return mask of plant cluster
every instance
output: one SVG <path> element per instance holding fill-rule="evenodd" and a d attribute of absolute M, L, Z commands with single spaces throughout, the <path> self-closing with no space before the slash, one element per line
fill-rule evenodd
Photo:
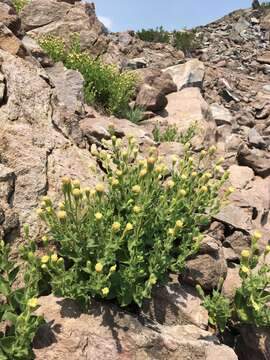
<path fill-rule="evenodd" d="M 27 4 L 28 4 L 30 0 L 12 0 L 12 3 L 15 8 L 18 14 Z"/>
<path fill-rule="evenodd" d="M 157 154 L 156 148 L 150 148 L 147 159 L 140 158 L 138 146 L 133 138 L 129 137 L 127 146 L 113 135 L 111 140 L 104 140 L 103 144 L 107 151 L 92 146 L 92 153 L 98 160 L 106 171 L 106 181 L 93 188 L 82 189 L 78 180 L 72 181 L 68 178 L 63 178 L 63 200 L 56 209 L 49 198 L 45 198 L 37 214 L 47 223 L 48 233 L 45 239 L 56 246 L 57 251 L 47 255 L 41 260 L 43 264 L 42 269 L 48 276 L 53 293 L 57 295 L 81 300 L 85 305 L 91 297 L 115 298 L 122 307 L 134 302 L 140 306 L 144 298 L 150 297 L 152 288 L 157 282 L 162 280 L 168 270 L 178 272 L 183 268 L 187 257 L 195 253 L 199 247 L 202 228 L 210 222 L 211 216 L 219 210 L 222 199 L 218 195 L 220 188 L 227 178 L 228 174 L 220 175 L 221 166 L 213 161 L 214 147 L 201 152 L 198 164 L 192 157 L 189 144 L 185 146 L 185 156 L 181 159 L 176 156 L 173 159 L 173 169 L 169 171 Z M 230 193 L 230 189 L 224 194 L 224 198 Z"/>
<path fill-rule="evenodd" d="M 193 123 L 185 132 L 179 132 L 179 131 L 176 125 L 169 125 L 164 129 L 166 130 L 162 131 L 159 124 L 156 124 L 152 133 L 154 138 L 155 142 L 159 143 L 166 142 L 178 142 L 184 144 L 185 144 L 191 141 L 191 139 L 195 136 L 197 128 L 197 123 Z"/>
<path fill-rule="evenodd" d="M 263 2 L 259 5 L 263 8 L 270 8 L 270 2 Z"/>
<path fill-rule="evenodd" d="M 242 250 L 239 274 L 241 278 L 242 282 L 241 286 L 237 289 L 232 303 L 227 299 L 224 296 L 220 291 L 221 287 L 214 291 L 212 295 L 205 295 L 200 286 L 197 286 L 198 291 L 203 300 L 203 304 L 209 312 L 210 323 L 222 332 L 225 330 L 226 325 L 248 324 L 265 327 L 270 326 L 270 309 L 269 305 L 270 297 L 270 266 L 266 261 L 266 257 L 270 252 L 270 245 L 266 246 L 264 253 L 262 257 L 258 257 L 258 248 L 257 243 L 262 235 L 256 231 L 253 235 L 251 249 Z"/>
<path fill-rule="evenodd" d="M 129 104 L 135 93 L 136 81 L 135 75 L 128 71 L 120 72 L 116 66 L 103 64 L 99 59 L 94 59 L 86 52 L 81 52 L 80 43 L 77 36 L 73 38 L 69 47 L 66 47 L 62 39 L 51 36 L 40 38 L 39 44 L 48 55 L 55 61 L 62 61 L 68 69 L 78 70 L 84 76 L 84 94 L 86 103 L 101 108 L 110 115 L 112 114 L 118 117 L 123 117 L 129 114 L 130 110 Z"/>
<path fill-rule="evenodd" d="M 37 330 L 43 321 L 43 319 L 33 314 L 33 310 L 37 309 L 38 303 L 37 297 L 39 293 L 38 284 L 40 279 L 40 275 L 36 270 L 36 265 L 33 261 L 34 255 L 31 251 L 27 252 L 27 265 L 24 274 L 24 287 L 20 287 L 14 286 L 18 279 L 18 275 L 20 268 L 15 262 L 10 260 L 10 247 L 2 241 L 0 243 L 0 292 L 1 296 L 0 313 L 1 330 L 0 335 L 0 360 L 28 360 L 33 358 L 33 354 L 31 348 L 31 344 Z"/>
<path fill-rule="evenodd" d="M 139 38 L 144 41 L 158 43 L 165 43 L 170 44 L 176 48 L 177 50 L 181 50 L 185 53 L 187 53 L 198 48 L 199 45 L 196 32 L 195 30 L 188 31 L 184 30 L 179 31 L 175 30 L 172 32 L 167 31 L 161 26 L 155 29 L 151 28 L 152 29 L 143 29 L 137 32 Z"/>

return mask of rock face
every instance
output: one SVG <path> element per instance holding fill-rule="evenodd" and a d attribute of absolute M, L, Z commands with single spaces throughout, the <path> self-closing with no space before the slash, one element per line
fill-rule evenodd
<path fill-rule="evenodd" d="M 89 360 L 94 358 L 111 360 L 130 359 L 139 359 L 194 360 L 238 360 L 233 350 L 224 345 L 220 345 L 215 337 L 208 332 L 200 329 L 193 325 L 160 326 L 152 324 L 145 326 L 136 318 L 126 314 L 112 307 L 95 304 L 91 307 L 89 315 L 83 314 L 73 301 L 48 296 L 39 299 L 41 307 L 37 310 L 38 314 L 44 315 L 48 324 L 42 327 L 34 342 L 34 350 L 37 360 L 41 360 L 45 358 L 49 360 L 59 360 L 67 357 L 76 360 Z"/>

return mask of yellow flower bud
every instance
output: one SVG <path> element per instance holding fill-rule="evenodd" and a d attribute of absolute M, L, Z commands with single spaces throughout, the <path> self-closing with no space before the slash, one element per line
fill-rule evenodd
<path fill-rule="evenodd" d="M 206 186 L 202 186 L 200 190 L 202 190 L 200 191 L 206 193 L 208 191 L 208 187 Z"/>
<path fill-rule="evenodd" d="M 206 150 L 202 150 L 200 153 L 201 158 L 202 157 L 205 157 L 207 153 Z"/>
<path fill-rule="evenodd" d="M 58 219 L 61 220 L 65 220 L 67 218 L 67 214 L 66 211 L 59 211 L 57 214 Z"/>
<path fill-rule="evenodd" d="M 123 173 L 121 170 L 117 170 L 116 173 L 117 176 L 120 177 L 124 174 Z"/>
<path fill-rule="evenodd" d="M 47 265 L 46 264 L 42 264 L 41 267 L 41 268 L 43 271 L 47 271 L 48 269 Z"/>
<path fill-rule="evenodd" d="M 52 208 L 51 207 L 47 207 L 46 210 L 47 213 L 50 214 L 52 213 Z"/>
<path fill-rule="evenodd" d="M 149 279 L 149 283 L 152 285 L 155 285 L 157 283 L 157 279 L 155 275 L 153 274 L 151 274 Z"/>
<path fill-rule="evenodd" d="M 61 257 L 57 260 L 57 264 L 59 264 L 60 265 L 64 263 L 64 259 Z"/>
<path fill-rule="evenodd" d="M 167 183 L 168 188 L 172 189 L 175 185 L 175 182 L 173 180 L 169 180 Z"/>
<path fill-rule="evenodd" d="M 140 177 L 144 177 L 147 173 L 147 169 L 145 168 L 141 170 L 139 175 Z"/>
<path fill-rule="evenodd" d="M 147 163 L 150 165 L 154 165 L 156 163 L 157 159 L 154 157 L 150 157 L 147 159 Z"/>
<path fill-rule="evenodd" d="M 103 193 L 105 191 L 105 187 L 104 184 L 100 183 L 101 184 L 97 184 L 95 188 L 98 193 Z"/>
<path fill-rule="evenodd" d="M 119 180 L 114 178 L 113 178 L 111 182 L 112 186 L 118 186 L 119 184 Z"/>
<path fill-rule="evenodd" d="M 102 292 L 103 296 L 107 296 L 109 293 L 109 289 L 110 288 L 106 287 L 102 289 Z"/>
<path fill-rule="evenodd" d="M 180 189 L 179 194 L 182 196 L 186 196 L 187 193 L 186 192 L 184 189 Z"/>
<path fill-rule="evenodd" d="M 61 201 L 58 205 L 59 209 L 61 210 L 65 210 L 65 204 L 62 202 Z"/>
<path fill-rule="evenodd" d="M 110 267 L 110 271 L 111 273 L 116 271 L 117 267 L 118 266 L 114 265 Z"/>
<path fill-rule="evenodd" d="M 55 254 L 51 255 L 51 260 L 52 262 L 56 262 L 58 260 L 58 256 L 55 252 Z"/>
<path fill-rule="evenodd" d="M 93 197 L 96 195 L 96 190 L 94 189 L 93 188 L 90 192 L 90 196 Z"/>
<path fill-rule="evenodd" d="M 102 272 L 103 268 L 103 265 L 101 263 L 97 263 L 95 266 L 95 271 L 99 273 Z"/>
<path fill-rule="evenodd" d="M 131 223 L 127 223 L 125 230 L 128 231 L 134 230 L 133 229 L 133 225 Z"/>
<path fill-rule="evenodd" d="M 175 234 L 175 232 L 173 228 L 169 228 L 171 229 L 168 229 L 168 233 L 170 236 L 174 236 Z"/>
<path fill-rule="evenodd" d="M 139 194 L 141 191 L 141 187 L 138 185 L 136 185 L 132 187 L 132 192 L 136 194 Z"/>
<path fill-rule="evenodd" d="M 258 231 L 255 231 L 252 236 L 254 240 L 258 241 L 259 240 L 262 238 L 262 234 Z"/>
<path fill-rule="evenodd" d="M 175 227 L 178 229 L 181 229 L 183 226 L 183 221 L 181 220 L 177 220 L 176 223 Z"/>
<path fill-rule="evenodd" d="M 95 215 L 96 220 L 98 220 L 98 221 L 102 219 L 103 217 L 103 215 L 99 212 L 98 211 Z"/>
<path fill-rule="evenodd" d="M 48 255 L 44 255 L 43 257 L 42 255 L 41 262 L 41 263 L 45 264 L 48 263 L 49 259 L 49 256 Z"/>
<path fill-rule="evenodd" d="M 229 187 L 227 191 L 230 195 L 231 194 L 235 192 L 235 188 L 233 187 Z"/>
<path fill-rule="evenodd" d="M 63 177 L 62 180 L 62 184 L 65 185 L 70 185 L 71 183 L 71 179 L 68 177 Z"/>
<path fill-rule="evenodd" d="M 38 216 L 41 216 L 43 213 L 43 209 L 39 208 L 41 209 L 37 209 L 36 212 Z"/>
<path fill-rule="evenodd" d="M 186 179 L 187 181 L 187 176 L 184 174 L 182 174 L 181 177 L 181 179 L 185 181 Z"/>
<path fill-rule="evenodd" d="M 208 152 L 210 153 L 208 154 L 214 154 L 215 153 L 217 149 L 216 146 L 215 147 L 214 145 L 210 147 Z"/>
<path fill-rule="evenodd" d="M 270 245 L 267 245 L 265 248 L 265 253 L 268 254 L 270 253 Z"/>
<path fill-rule="evenodd" d="M 72 193 L 75 198 L 79 198 L 80 197 L 82 193 L 80 189 L 79 188 L 75 188 L 72 192 Z"/>
<path fill-rule="evenodd" d="M 80 181 L 78 180 L 74 180 L 72 183 L 74 188 L 80 188 Z"/>
<path fill-rule="evenodd" d="M 141 212 L 141 208 L 138 206 L 134 206 L 133 208 L 133 212 L 136 214 L 140 213 Z"/>
<path fill-rule="evenodd" d="M 195 177 L 199 174 L 198 173 L 194 171 L 194 173 L 193 171 L 191 175 L 193 176 L 191 177 Z"/>
<path fill-rule="evenodd" d="M 36 308 L 38 305 L 38 299 L 36 298 L 32 298 L 28 300 L 27 303 L 28 307 L 32 308 Z"/>
<path fill-rule="evenodd" d="M 248 274 L 250 271 L 248 267 L 243 265 L 242 267 L 241 265 L 241 271 L 246 274 Z"/>
<path fill-rule="evenodd" d="M 241 253 L 241 257 L 246 259 L 247 258 L 251 257 L 250 256 L 250 251 L 248 250 L 243 250 Z"/>
<path fill-rule="evenodd" d="M 112 230 L 116 232 L 119 231 L 119 230 L 121 226 L 119 222 L 114 222 L 112 225 Z"/>

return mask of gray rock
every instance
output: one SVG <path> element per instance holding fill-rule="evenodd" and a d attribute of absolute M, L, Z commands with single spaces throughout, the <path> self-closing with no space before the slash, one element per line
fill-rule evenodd
<path fill-rule="evenodd" d="M 233 118 L 229 110 L 224 107 L 221 105 L 215 103 L 210 106 L 211 115 L 212 117 L 215 121 L 218 127 L 219 126 L 228 124 L 231 125 L 232 123 Z"/>
<path fill-rule="evenodd" d="M 249 144 L 257 148 L 261 149 L 265 149 L 267 146 L 267 145 L 264 140 L 262 136 L 259 134 L 255 128 L 253 128 L 249 130 L 248 137 Z"/>
<path fill-rule="evenodd" d="M 238 163 L 241 165 L 249 166 L 253 169 L 255 173 L 263 177 L 266 177 L 270 175 L 270 156 L 269 152 L 257 149 L 250 149 L 244 144 L 242 144 L 239 149 L 237 155 Z"/>
<path fill-rule="evenodd" d="M 136 105 L 142 108 L 147 111 L 151 111 L 155 112 L 162 111 L 167 105 L 168 101 L 164 93 L 161 91 L 147 84 L 143 84 L 140 88 L 140 90 L 137 96 L 135 101 Z"/>

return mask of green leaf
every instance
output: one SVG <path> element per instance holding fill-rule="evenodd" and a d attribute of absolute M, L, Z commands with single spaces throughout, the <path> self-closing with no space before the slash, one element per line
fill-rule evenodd
<path fill-rule="evenodd" d="M 0 280 L 0 293 L 4 295 L 4 296 L 8 296 L 9 295 L 11 290 L 9 284 L 7 280 L 5 280 L 1 275 Z"/>
<path fill-rule="evenodd" d="M 16 341 L 16 337 L 14 336 L 9 336 L 0 339 L 0 346 L 3 350 L 3 351 L 9 355 L 12 355 L 13 349 L 13 345 Z"/>
<path fill-rule="evenodd" d="M 20 269 L 20 267 L 18 266 L 14 268 L 8 275 L 9 282 L 12 283 L 14 282 Z"/>
<path fill-rule="evenodd" d="M 3 315 L 3 320 L 5 320 L 9 321 L 13 324 L 15 325 L 17 321 L 18 316 L 16 314 L 9 312 L 5 312 Z"/>

